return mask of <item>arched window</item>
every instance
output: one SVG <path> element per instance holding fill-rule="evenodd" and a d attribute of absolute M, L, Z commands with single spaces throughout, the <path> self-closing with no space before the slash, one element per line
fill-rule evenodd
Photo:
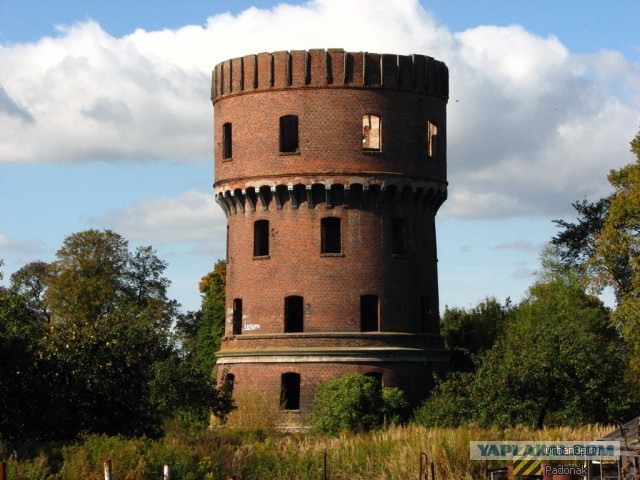
<path fill-rule="evenodd" d="M 230 395 L 232 395 L 235 381 L 235 376 L 233 375 L 235 374 L 227 373 L 225 377 L 223 385 L 226 390 L 229 394 Z"/>
<path fill-rule="evenodd" d="M 223 159 L 228 159 L 232 158 L 232 123 L 225 123 L 223 126 Z"/>
<path fill-rule="evenodd" d="M 435 157 L 437 153 L 437 143 L 438 129 L 436 124 L 430 121 L 427 124 L 427 153 L 429 157 Z"/>
<path fill-rule="evenodd" d="M 326 217 L 321 220 L 321 254 L 330 253 L 341 253 L 341 219 L 338 217 Z"/>
<path fill-rule="evenodd" d="M 362 295 L 360 298 L 361 326 L 361 331 L 366 332 L 379 331 L 379 300 L 377 295 Z"/>
<path fill-rule="evenodd" d="M 370 114 L 362 116 L 362 149 L 365 151 L 381 151 L 381 120 L 379 116 Z"/>
<path fill-rule="evenodd" d="M 284 333 L 290 333 L 303 332 L 304 322 L 304 316 L 303 297 L 299 296 L 287 296 L 285 298 Z"/>
<path fill-rule="evenodd" d="M 405 220 L 401 218 L 393 217 L 392 220 L 391 238 L 392 248 L 392 255 L 405 255 Z"/>
<path fill-rule="evenodd" d="M 298 152 L 299 148 L 298 127 L 298 116 L 292 115 L 288 115 L 280 117 L 280 152 L 285 153 L 293 153 Z"/>
<path fill-rule="evenodd" d="M 269 221 L 265 220 L 258 220 L 254 222 L 254 248 L 253 255 L 256 257 L 261 256 L 265 256 L 269 255 Z"/>
<path fill-rule="evenodd" d="M 364 376 L 373 378 L 378 384 L 381 388 L 383 385 L 383 377 L 382 373 L 378 372 L 369 372 L 364 374 Z"/>
<path fill-rule="evenodd" d="M 237 298 L 233 300 L 233 318 L 232 335 L 241 335 L 242 333 L 243 321 L 242 300 Z"/>
<path fill-rule="evenodd" d="M 280 405 L 283 410 L 299 410 L 300 406 L 300 374 L 291 372 L 282 374 L 281 379 L 281 394 Z"/>

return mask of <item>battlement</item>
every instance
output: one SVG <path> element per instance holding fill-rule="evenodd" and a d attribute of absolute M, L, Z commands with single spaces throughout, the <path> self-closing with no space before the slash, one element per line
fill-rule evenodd
<path fill-rule="evenodd" d="M 447 99 L 449 94 L 448 81 L 448 68 L 444 63 L 428 56 L 415 54 L 407 56 L 401 55 L 364 52 L 346 52 L 341 49 L 314 49 L 310 50 L 281 51 L 270 53 L 261 53 L 227 60 L 216 65 L 212 73 L 211 99 L 214 103 L 220 99 L 239 94 L 277 89 L 326 87 L 335 88 L 379 88 L 417 92 L 429 94 Z"/>

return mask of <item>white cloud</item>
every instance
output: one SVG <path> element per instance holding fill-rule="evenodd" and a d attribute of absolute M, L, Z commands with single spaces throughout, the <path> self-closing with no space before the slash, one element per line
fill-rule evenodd
<path fill-rule="evenodd" d="M 0 162 L 131 160 L 164 158 L 182 160 L 208 158 L 212 152 L 212 108 L 208 99 L 211 68 L 219 61 L 244 54 L 289 49 L 342 47 L 346 49 L 401 53 L 424 53 L 446 61 L 450 69 L 451 99 L 448 109 L 448 145 L 450 193 L 442 214 L 462 218 L 525 216 L 560 216 L 570 212 L 570 202 L 585 197 L 596 198 L 607 193 L 606 172 L 632 160 L 627 147 L 639 127 L 640 73 L 619 52 L 603 51 L 588 55 L 572 55 L 557 37 L 539 37 L 518 26 L 483 26 L 456 33 L 438 24 L 433 15 L 414 0 L 390 2 L 383 0 L 316 0 L 300 6 L 280 5 L 269 10 L 251 8 L 237 15 L 223 14 L 210 17 L 204 26 L 189 25 L 179 29 L 148 32 L 140 29 L 122 38 L 111 37 L 90 20 L 63 30 L 57 38 L 44 38 L 34 43 L 0 46 Z"/>
<path fill-rule="evenodd" d="M 31 241 L 22 241 L 13 239 L 3 234 L 0 234 L 0 252 L 9 252 L 20 253 L 30 255 L 38 254 L 44 252 L 44 246 L 42 242 L 30 240 Z"/>
<path fill-rule="evenodd" d="M 496 246 L 495 249 L 506 250 L 514 250 L 524 252 L 534 252 L 540 250 L 534 246 L 531 242 L 523 240 L 514 240 L 516 241 L 502 243 Z"/>
<path fill-rule="evenodd" d="M 221 208 L 214 203 L 213 194 L 208 194 L 192 190 L 175 197 L 149 198 L 141 200 L 130 206 L 117 210 L 113 210 L 98 218 L 94 218 L 93 222 L 116 231 L 128 239 L 149 242 L 160 245 L 186 243 L 195 243 L 192 253 L 219 251 L 220 247 L 218 241 L 224 242 L 226 231 L 226 220 Z"/>

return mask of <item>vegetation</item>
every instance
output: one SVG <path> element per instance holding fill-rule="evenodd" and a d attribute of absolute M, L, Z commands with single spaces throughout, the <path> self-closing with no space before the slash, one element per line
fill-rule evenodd
<path fill-rule="evenodd" d="M 145 479 L 159 479 L 165 462 L 171 466 L 173 478 L 185 480 L 217 480 L 231 474 L 242 480 L 322 478 L 324 453 L 326 452 L 328 476 L 332 479 L 386 479 L 417 478 L 419 452 L 425 452 L 435 468 L 436 478 L 482 480 L 482 462 L 469 460 L 469 441 L 474 440 L 590 440 L 601 437 L 610 428 L 598 426 L 571 428 L 566 427 L 538 430 L 523 427 L 482 429 L 475 425 L 446 429 L 410 425 L 391 427 L 364 433 L 325 437 L 281 434 L 265 430 L 230 429 L 205 433 L 194 441 L 177 429 L 161 439 L 112 437 L 92 435 L 70 444 L 50 444 L 43 448 L 32 445 L 17 449 L 8 457 L 8 478 L 15 480 L 53 479 L 60 480 L 100 480 L 103 462 L 111 459 L 114 478 Z M 489 462 L 489 467 L 505 466 L 500 463 Z M 0 456 L 5 456 L 0 447 Z"/>
<path fill-rule="evenodd" d="M 326 451 L 331 478 L 409 478 L 415 474 L 419 452 L 424 451 L 435 464 L 438 478 L 480 479 L 481 464 L 468 461 L 469 441 L 486 439 L 591 440 L 601 437 L 604 429 L 584 424 L 618 424 L 640 411 L 640 400 L 635 394 L 640 384 L 640 132 L 630 145 L 638 161 L 609 173 L 613 194 L 595 202 L 574 202 L 578 222 L 556 221 L 561 230 L 542 255 L 542 270 L 523 301 L 516 305 L 487 297 L 471 309 L 446 308 L 441 329 L 452 358 L 452 372 L 437 381 L 432 396 L 414 411 L 409 424 L 406 399 L 400 389 L 382 388 L 375 378 L 349 374 L 318 387 L 310 419 L 313 435 L 283 435 L 273 429 L 278 410 L 266 411 L 260 398 L 242 399 L 256 408 L 233 412 L 234 403 L 225 387 L 216 385 L 212 377 L 225 319 L 225 263 L 220 260 L 201 282 L 202 310 L 182 314 L 177 303 L 167 297 L 166 265 L 149 246 L 130 251 L 126 240 L 113 231 L 88 230 L 68 236 L 51 264 L 32 262 L 11 275 L 9 288 L 0 287 L 0 427 L 0 460 L 8 460 L 9 479 L 99 479 L 103 460 L 112 459 L 115 475 L 133 479 L 156 478 L 165 462 L 171 465 L 176 479 L 213 479 L 229 473 L 244 478 L 307 478 L 319 476 Z M 616 309 L 610 310 L 594 295 L 609 286 L 615 293 Z M 206 431 L 213 413 L 227 427 Z"/>
<path fill-rule="evenodd" d="M 170 328 L 178 317 L 178 304 L 166 296 L 169 280 L 162 276 L 167 264 L 159 259 L 151 247 L 141 247 L 131 254 L 125 239 L 111 231 L 88 230 L 67 236 L 52 265 L 36 262 L 27 265 L 12 275 L 10 288 L 0 292 L 0 391 L 13 393 L 0 396 L 0 440 L 71 439 L 85 433 L 159 436 L 162 423 L 176 418 L 204 429 L 211 413 L 223 417 L 234 407 L 225 388 L 216 388 L 208 376 L 182 348 Z"/>
<path fill-rule="evenodd" d="M 382 426 L 385 421 L 393 423 L 399 422 L 406 410 L 408 405 L 401 390 L 396 388 L 381 387 L 379 381 L 372 377 L 358 374 L 346 374 L 338 378 L 331 380 L 317 388 L 313 401 L 313 405 L 309 420 L 312 432 L 334 435 L 344 432 L 366 431 Z"/>
<path fill-rule="evenodd" d="M 523 302 L 512 310 L 503 335 L 498 338 L 492 348 L 476 358 L 474 372 L 458 372 L 437 385 L 433 395 L 416 413 L 415 420 L 424 425 L 456 426 L 466 422 L 478 422 L 483 425 L 514 425 L 522 423 L 542 428 L 546 421 L 556 425 L 578 425 L 587 423 L 618 422 L 628 415 L 637 403 L 630 400 L 632 396 L 624 377 L 624 370 L 619 368 L 624 359 L 624 349 L 620 338 L 608 320 L 608 312 L 597 298 L 587 294 L 578 274 L 547 257 L 546 268 Z"/>

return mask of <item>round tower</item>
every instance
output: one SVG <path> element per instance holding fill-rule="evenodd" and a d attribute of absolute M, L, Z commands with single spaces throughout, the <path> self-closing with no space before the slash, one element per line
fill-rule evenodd
<path fill-rule="evenodd" d="M 415 402 L 424 399 L 431 387 L 432 372 L 444 370 L 448 361 L 439 331 L 435 214 L 447 195 L 446 164 L 446 106 L 448 98 L 448 69 L 443 63 L 423 55 L 406 56 L 333 49 L 266 53 L 235 58 L 218 64 L 213 71 L 215 198 L 227 217 L 226 332 L 217 356 L 218 372 L 234 383 L 234 395 L 243 391 L 281 410 L 281 424 L 303 425 L 317 385 L 350 372 L 372 375 L 385 386 L 398 386 Z"/>

